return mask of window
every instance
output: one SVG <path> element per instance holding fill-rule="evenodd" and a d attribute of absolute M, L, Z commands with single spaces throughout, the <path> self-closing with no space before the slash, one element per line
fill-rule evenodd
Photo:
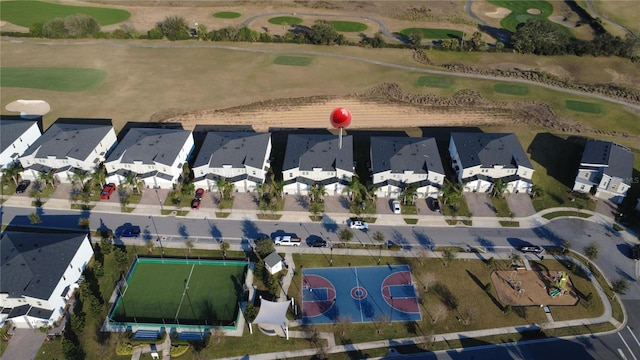
<path fill-rule="evenodd" d="M 579 189 L 584 190 L 585 189 L 585 185 L 581 185 L 581 188 Z"/>

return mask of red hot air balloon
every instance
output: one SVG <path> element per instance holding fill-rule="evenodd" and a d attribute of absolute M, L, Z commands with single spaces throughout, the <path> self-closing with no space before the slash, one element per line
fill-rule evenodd
<path fill-rule="evenodd" d="M 335 128 L 340 128 L 339 141 L 339 149 L 342 145 L 342 129 L 347 128 L 351 124 L 352 116 L 349 110 L 339 107 L 332 111 L 330 118 L 331 125 Z"/>

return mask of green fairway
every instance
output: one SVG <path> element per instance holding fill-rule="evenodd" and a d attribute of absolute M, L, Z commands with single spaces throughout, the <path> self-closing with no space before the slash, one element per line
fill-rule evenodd
<path fill-rule="evenodd" d="M 239 299 L 241 295 L 245 277 L 246 263 L 227 262 L 225 267 L 222 262 L 209 262 L 191 261 L 187 265 L 184 260 L 165 260 L 162 264 L 159 259 L 140 259 L 129 276 L 128 286 L 119 300 L 111 316 L 114 321 L 121 322 L 173 323 L 177 320 L 181 324 L 193 324 L 226 325 L 236 320 Z"/>
<path fill-rule="evenodd" d="M 565 103 L 566 107 L 570 110 L 586 113 L 599 114 L 603 111 L 599 104 L 587 102 L 578 101 L 574 100 L 566 100 Z"/>
<path fill-rule="evenodd" d="M 498 83 L 493 86 L 494 92 L 499 93 L 522 96 L 529 94 L 529 88 L 525 86 L 510 84 Z"/>
<path fill-rule="evenodd" d="M 303 19 L 297 17 L 287 16 L 282 16 L 278 17 L 275 17 L 268 20 L 269 23 L 279 25 L 297 25 L 302 23 Z"/>
<path fill-rule="evenodd" d="M 0 2 L 0 20 L 6 21 L 19 26 L 29 27 L 35 23 L 44 23 L 52 19 L 77 14 L 85 14 L 96 19 L 101 26 L 105 26 L 122 22 L 130 18 L 131 14 L 127 11 L 118 9 L 94 7 L 74 6 L 62 5 L 38 1 L 27 1 L 6 1 Z"/>
<path fill-rule="evenodd" d="M 367 25 L 359 22 L 343 21 L 331 21 L 331 23 L 338 32 L 360 32 L 365 30 L 368 28 Z"/>
<path fill-rule="evenodd" d="M 518 24 L 526 22 L 529 18 L 539 18 L 546 19 L 553 13 L 553 5 L 547 1 L 535 0 L 488 0 L 491 4 L 511 10 L 510 14 L 501 20 L 500 24 L 504 28 L 512 32 L 515 32 Z M 536 9 L 541 13 L 537 14 L 532 14 L 527 11 L 530 9 Z"/>
<path fill-rule="evenodd" d="M 213 17 L 217 18 L 228 19 L 233 19 L 238 18 L 242 15 L 241 14 L 236 12 L 227 11 L 225 12 L 218 12 L 213 14 Z"/>
<path fill-rule="evenodd" d="M 4 88 L 12 87 L 19 88 L 27 88 L 60 91 L 73 92 L 89 90 L 101 82 L 106 76 L 106 72 L 97 69 L 75 68 L 16 68 L 2 67 L 0 70 L 0 86 Z"/>
<path fill-rule="evenodd" d="M 458 30 L 447 29 L 425 28 L 405 28 L 400 31 L 400 33 L 408 37 L 416 30 L 420 31 L 424 39 L 447 39 L 452 38 L 461 39 L 463 36 L 463 32 Z"/>
<path fill-rule="evenodd" d="M 277 65 L 303 66 L 306 66 L 310 65 L 313 60 L 313 59 L 308 57 L 290 56 L 279 56 L 277 57 L 276 57 L 273 63 Z"/>
<path fill-rule="evenodd" d="M 452 79 L 448 77 L 438 76 L 420 76 L 415 83 L 419 87 L 427 87 L 446 88 L 450 87 L 453 83 Z"/>

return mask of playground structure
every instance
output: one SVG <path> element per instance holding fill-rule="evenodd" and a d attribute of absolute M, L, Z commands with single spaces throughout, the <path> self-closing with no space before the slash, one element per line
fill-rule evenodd
<path fill-rule="evenodd" d="M 558 271 L 557 276 L 553 276 L 551 284 L 548 289 L 548 294 L 553 298 L 564 295 L 566 292 L 566 287 L 568 279 L 567 274 L 563 271 Z"/>

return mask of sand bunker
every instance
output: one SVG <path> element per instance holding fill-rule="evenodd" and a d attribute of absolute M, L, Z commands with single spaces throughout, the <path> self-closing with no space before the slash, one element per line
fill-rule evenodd
<path fill-rule="evenodd" d="M 16 112 L 20 112 L 20 115 L 24 117 L 31 116 L 41 116 L 47 113 L 51 110 L 50 105 L 46 101 L 42 100 L 24 100 L 20 99 L 22 100 L 17 100 L 10 103 L 6 106 L 6 110 Z"/>
<path fill-rule="evenodd" d="M 527 10 L 527 13 L 534 15 L 537 15 L 541 14 L 541 10 L 535 8 L 531 8 Z"/>
<path fill-rule="evenodd" d="M 500 7 L 493 12 L 489 12 L 485 13 L 485 15 L 491 18 L 501 19 L 505 17 L 511 13 L 511 11 L 509 9 Z"/>

